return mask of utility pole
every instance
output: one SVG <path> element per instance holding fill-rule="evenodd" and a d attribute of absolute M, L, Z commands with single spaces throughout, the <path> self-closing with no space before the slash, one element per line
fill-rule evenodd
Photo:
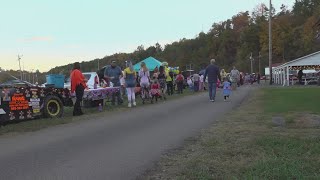
<path fill-rule="evenodd" d="M 259 58 L 258 56 L 259 66 L 259 73 L 261 76 L 261 61 L 260 63 L 261 59 L 261 52 L 259 52 Z"/>
<path fill-rule="evenodd" d="M 251 75 L 253 72 L 253 64 L 254 58 L 252 56 L 252 52 L 250 56 L 251 66 Z"/>
<path fill-rule="evenodd" d="M 100 59 L 98 59 L 98 71 L 100 68 Z"/>
<path fill-rule="evenodd" d="M 271 86 L 273 82 L 272 73 L 272 1 L 270 0 L 269 9 L 269 70 L 270 80 L 270 84 Z"/>
<path fill-rule="evenodd" d="M 39 83 L 38 79 L 38 75 L 39 71 L 37 68 L 36 73 L 36 83 Z"/>
<path fill-rule="evenodd" d="M 23 67 L 22 72 L 23 72 L 23 76 L 22 80 L 27 80 L 25 71 L 24 70 L 24 66 L 25 68 L 24 63 L 25 62 L 22 62 L 23 66 L 22 64 Z"/>
<path fill-rule="evenodd" d="M 23 79 L 23 75 L 21 69 L 21 59 L 23 55 L 19 56 L 21 55 L 18 55 L 18 59 L 20 72 L 20 79 L 22 80 Z"/>

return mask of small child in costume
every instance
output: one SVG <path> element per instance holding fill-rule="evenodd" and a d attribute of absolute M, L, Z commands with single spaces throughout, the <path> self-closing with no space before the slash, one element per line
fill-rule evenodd
<path fill-rule="evenodd" d="M 228 98 L 229 99 L 231 92 L 231 84 L 226 77 L 225 79 L 224 77 L 223 87 L 223 91 L 224 101 L 228 100 L 226 99 Z"/>
<path fill-rule="evenodd" d="M 221 83 L 219 79 L 218 79 L 216 84 L 216 88 L 219 89 Z"/>
<path fill-rule="evenodd" d="M 156 101 L 157 101 L 158 98 L 162 96 L 161 95 L 160 85 L 157 79 L 154 79 L 151 86 L 151 90 L 150 93 L 151 91 L 152 100 L 152 102 L 155 97 Z"/>

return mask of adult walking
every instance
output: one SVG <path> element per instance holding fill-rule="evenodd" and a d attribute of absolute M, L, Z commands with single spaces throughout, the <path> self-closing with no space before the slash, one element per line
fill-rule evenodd
<path fill-rule="evenodd" d="M 260 73 L 257 73 L 257 83 L 260 84 L 260 81 L 261 77 Z"/>
<path fill-rule="evenodd" d="M 234 91 L 238 85 L 239 87 L 240 73 L 236 68 L 235 66 L 234 66 L 230 73 L 231 79 L 230 78 L 232 85 Z"/>
<path fill-rule="evenodd" d="M 204 75 L 202 74 L 200 74 L 199 88 L 200 91 L 203 91 L 204 89 Z"/>
<path fill-rule="evenodd" d="M 215 100 L 216 92 L 217 80 L 219 79 L 221 82 L 221 77 L 219 68 L 216 64 L 215 66 L 215 59 L 211 59 L 210 61 L 210 65 L 208 66 L 207 67 L 204 76 L 204 80 L 205 82 L 208 75 L 209 96 L 210 100 L 212 102 L 216 101 Z"/>
<path fill-rule="evenodd" d="M 113 85 L 113 87 L 119 87 L 121 89 L 120 77 L 122 76 L 122 72 L 120 67 L 118 65 L 117 67 L 116 61 L 112 61 L 111 66 L 107 66 L 105 69 L 104 75 L 105 79 L 107 79 L 110 85 L 110 81 Z M 121 97 L 121 92 L 117 93 L 112 95 L 112 105 L 115 105 L 115 99 L 117 98 L 118 103 L 121 104 L 123 103 L 123 99 Z"/>
<path fill-rule="evenodd" d="M 303 71 L 301 68 L 298 73 L 298 77 L 299 83 L 301 86 L 303 83 L 302 84 Z"/>
<path fill-rule="evenodd" d="M 167 76 L 166 78 L 165 68 L 164 66 L 160 66 L 159 68 L 158 79 L 160 85 L 161 91 L 161 93 L 164 99 L 166 99 L 167 84 L 166 82 Z"/>
<path fill-rule="evenodd" d="M 126 61 L 126 69 L 124 71 L 125 86 L 126 86 L 128 101 L 128 107 L 130 108 L 133 106 L 131 105 L 136 106 L 135 96 L 136 78 L 136 72 L 135 72 L 131 61 Z"/>
<path fill-rule="evenodd" d="M 200 78 L 199 74 L 195 73 L 193 76 L 194 90 L 196 92 L 200 91 L 199 90 Z"/>
<path fill-rule="evenodd" d="M 170 72 L 166 73 L 167 79 L 166 78 L 167 84 L 167 89 L 169 97 L 171 95 L 173 95 L 174 91 L 174 81 L 173 83 L 174 79 L 174 73 L 172 71 L 168 71 Z"/>
<path fill-rule="evenodd" d="M 73 116 L 78 116 L 83 115 L 82 109 L 81 108 L 81 104 L 84 93 L 84 91 L 87 87 L 86 83 L 87 81 L 87 80 L 84 76 L 80 70 L 80 64 L 79 62 L 75 62 L 74 65 L 74 67 L 70 75 L 71 83 L 71 93 L 75 93 L 76 95 L 76 101 L 74 105 Z"/>
<path fill-rule="evenodd" d="M 168 63 L 167 62 L 163 62 L 162 65 L 164 68 L 166 77 L 167 91 L 167 92 L 169 96 L 172 95 L 173 95 L 173 83 L 174 77 L 173 72 L 170 71 L 168 65 Z"/>
<path fill-rule="evenodd" d="M 184 76 L 183 77 L 181 70 L 177 76 L 176 75 L 176 80 L 178 91 L 179 94 L 183 94 L 183 90 L 184 80 L 185 79 Z"/>
<path fill-rule="evenodd" d="M 149 90 L 150 82 L 150 74 L 149 70 L 144 62 L 142 62 L 140 66 L 141 66 L 141 68 L 139 72 L 140 84 L 142 94 L 142 98 L 146 98 L 146 93 L 149 93 L 148 88 Z"/>

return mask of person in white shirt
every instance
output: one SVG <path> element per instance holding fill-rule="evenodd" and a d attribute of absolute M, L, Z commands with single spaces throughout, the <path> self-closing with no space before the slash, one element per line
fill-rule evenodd
<path fill-rule="evenodd" d="M 122 70 L 122 75 L 120 79 L 121 91 L 122 96 L 125 96 L 126 92 L 125 86 L 125 82 L 124 75 L 123 76 L 124 72 Z"/>
<path fill-rule="evenodd" d="M 204 90 L 204 75 L 202 74 L 201 73 L 200 77 L 199 90 L 202 91 Z"/>
<path fill-rule="evenodd" d="M 192 77 L 188 77 L 187 79 L 187 83 L 189 86 L 190 90 L 193 90 L 194 86 L 193 88 L 193 84 Z"/>
<path fill-rule="evenodd" d="M 199 90 L 199 82 L 200 84 L 199 80 L 200 82 L 200 78 L 199 74 L 194 74 L 193 76 L 194 90 L 196 92 L 200 91 Z"/>
<path fill-rule="evenodd" d="M 142 87 L 142 97 L 145 99 L 149 92 L 148 89 L 149 91 L 150 81 L 150 74 L 149 70 L 144 62 L 141 63 L 141 68 L 139 72 L 140 84 L 141 89 Z"/>

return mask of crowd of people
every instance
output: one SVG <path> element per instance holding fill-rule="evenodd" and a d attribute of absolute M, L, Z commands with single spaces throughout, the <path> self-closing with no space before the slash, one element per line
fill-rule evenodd
<path fill-rule="evenodd" d="M 136 106 L 136 95 L 138 92 L 142 99 L 148 99 L 152 102 L 160 98 L 165 99 L 175 93 L 182 94 L 186 86 L 191 90 L 195 92 L 208 90 L 209 94 L 209 101 L 214 102 L 215 100 L 217 88 L 223 88 L 223 94 L 225 102 L 231 95 L 231 90 L 236 90 L 237 87 L 246 83 L 252 83 L 256 81 L 259 83 L 260 79 L 260 74 L 252 75 L 240 73 L 234 66 L 229 74 L 224 69 L 220 69 L 215 63 L 215 59 L 211 59 L 209 64 L 203 73 L 196 73 L 187 77 L 181 72 L 174 74 L 168 67 L 168 63 L 164 63 L 159 67 L 157 67 L 151 71 L 147 67 L 142 61 L 140 70 L 136 72 L 131 61 L 126 61 L 125 68 L 122 69 L 118 66 L 116 61 L 112 61 L 110 66 L 107 66 L 104 70 L 103 82 L 105 82 L 108 87 L 120 87 L 120 93 L 113 94 L 111 98 L 111 103 L 114 105 L 116 101 L 120 105 L 124 102 L 123 97 L 126 95 L 128 99 L 128 107 L 130 108 Z M 82 100 L 84 89 L 87 88 L 86 83 L 87 81 L 81 72 L 79 63 L 75 63 L 74 68 L 71 74 L 71 92 L 76 94 L 76 102 L 74 106 L 74 116 L 81 115 L 83 114 L 80 103 Z"/>

